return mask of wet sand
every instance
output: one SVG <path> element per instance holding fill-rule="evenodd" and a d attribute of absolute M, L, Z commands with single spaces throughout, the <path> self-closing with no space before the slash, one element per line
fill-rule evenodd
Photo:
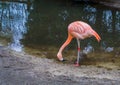
<path fill-rule="evenodd" d="M 120 81 L 120 70 L 118 69 L 113 69 L 109 70 L 101 67 L 101 68 L 91 65 L 82 65 L 79 67 L 74 67 L 73 64 L 59 63 L 56 62 L 56 60 L 44 58 L 36 57 L 23 52 L 19 52 L 11 51 L 9 48 L 1 46 L 0 49 L 0 85 L 119 85 Z"/>

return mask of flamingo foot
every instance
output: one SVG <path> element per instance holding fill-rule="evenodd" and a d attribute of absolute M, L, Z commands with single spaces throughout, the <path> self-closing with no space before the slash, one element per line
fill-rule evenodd
<path fill-rule="evenodd" d="M 77 67 L 81 65 L 79 63 L 75 63 L 75 64 L 73 65 Z"/>

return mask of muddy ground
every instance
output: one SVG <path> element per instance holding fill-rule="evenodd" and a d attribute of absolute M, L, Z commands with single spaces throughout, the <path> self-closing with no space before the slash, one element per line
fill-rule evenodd
<path fill-rule="evenodd" d="M 79 67 L 74 67 L 73 64 L 60 63 L 56 62 L 56 60 L 33 56 L 34 55 L 30 55 L 24 52 L 19 52 L 11 51 L 9 48 L 1 46 L 0 49 L 0 85 L 119 85 L 120 83 L 120 69 L 109 69 L 109 70 L 105 68 L 93 66 L 94 65 L 82 65 Z"/>

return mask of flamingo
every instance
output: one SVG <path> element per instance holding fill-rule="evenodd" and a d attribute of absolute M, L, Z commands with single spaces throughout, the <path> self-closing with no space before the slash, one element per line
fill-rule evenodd
<path fill-rule="evenodd" d="M 90 25 L 89 26 L 86 22 L 80 21 L 75 21 L 71 23 L 68 25 L 68 36 L 66 40 L 62 46 L 60 48 L 57 54 L 57 56 L 58 60 L 63 61 L 64 61 L 63 56 L 62 58 L 62 53 L 65 47 L 71 42 L 73 38 L 76 38 L 77 39 L 78 49 L 77 48 L 78 51 L 77 60 L 75 64 L 75 66 L 79 66 L 79 62 L 80 54 L 79 56 L 80 52 L 80 40 L 82 40 L 93 36 L 97 39 L 98 43 L 101 39 L 101 38 L 96 31 L 93 30 Z"/>

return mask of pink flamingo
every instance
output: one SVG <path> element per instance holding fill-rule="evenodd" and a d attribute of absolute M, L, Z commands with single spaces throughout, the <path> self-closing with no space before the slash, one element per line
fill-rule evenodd
<path fill-rule="evenodd" d="M 79 62 L 80 54 L 79 56 L 80 50 L 80 40 L 82 40 L 86 38 L 94 36 L 97 40 L 99 42 L 101 39 L 99 35 L 98 36 L 97 32 L 94 31 L 91 27 L 91 26 L 84 22 L 80 21 L 74 21 L 76 22 L 71 22 L 73 23 L 69 24 L 68 29 L 68 38 L 67 39 L 64 43 L 60 48 L 57 54 L 57 58 L 61 61 L 65 61 L 64 60 L 62 56 L 62 52 L 66 46 L 70 43 L 73 38 L 76 38 L 77 39 L 78 49 L 78 53 L 77 60 L 75 66 L 79 66 Z"/>

